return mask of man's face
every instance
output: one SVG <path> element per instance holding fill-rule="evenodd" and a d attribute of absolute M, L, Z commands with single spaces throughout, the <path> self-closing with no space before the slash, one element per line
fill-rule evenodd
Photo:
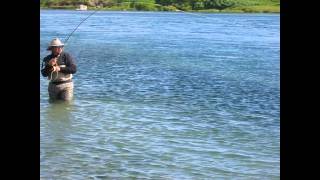
<path fill-rule="evenodd" d="M 53 55 L 58 55 L 63 51 L 63 47 L 62 46 L 58 46 L 56 47 L 52 47 L 52 51 Z"/>

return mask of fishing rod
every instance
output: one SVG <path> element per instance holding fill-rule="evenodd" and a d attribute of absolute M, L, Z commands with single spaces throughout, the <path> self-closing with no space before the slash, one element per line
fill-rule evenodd
<path fill-rule="evenodd" d="M 72 35 L 84 21 L 85 21 L 91 16 L 97 12 L 99 10 L 96 10 L 88 16 L 80 22 L 77 26 L 69 35 L 64 42 L 66 44 L 69 39 Z"/>
<path fill-rule="evenodd" d="M 72 35 L 84 21 L 88 20 L 87 19 L 98 11 L 100 10 L 96 10 L 93 12 L 79 23 L 75 29 L 71 32 L 64 42 L 66 44 L 69 39 Z M 188 14 L 200 16 L 204 16 L 199 14 L 187 12 L 180 9 L 175 10 L 178 12 L 182 12 Z M 136 3 L 148 4 L 152 4 L 152 3 L 142 2 L 138 2 Z M 160 6 L 164 6 L 160 4 L 155 4 L 154 2 L 154 5 Z M 128 2 L 122 2 L 120 3 L 115 3 L 118 4 L 123 4 Z"/>
<path fill-rule="evenodd" d="M 89 17 L 96 13 L 98 10 L 96 10 L 90 14 L 77 25 L 75 29 L 74 27 L 74 29 L 69 35 L 64 42 L 64 43 L 66 47 L 66 44 L 69 39 L 72 35 L 79 27 L 82 23 L 86 21 Z M 53 73 L 56 72 L 56 79 L 58 76 L 58 71 L 52 71 L 50 74 L 50 78 L 47 79 L 50 81 L 52 80 Z M 58 59 L 60 55 L 60 54 L 55 58 Z M 42 64 L 42 69 L 43 67 L 43 62 Z"/>
<path fill-rule="evenodd" d="M 64 41 L 65 46 L 66 46 L 68 41 L 73 34 L 80 26 L 83 22 L 84 22 L 90 17 L 98 11 L 99 10 L 96 10 L 94 11 L 81 21 L 73 30 L 67 37 Z M 199 14 L 187 12 L 179 9 L 175 10 L 178 12 L 182 12 L 188 14 L 199 16 L 203 16 L 204 18 L 204 16 Z M 49 80 L 53 80 L 52 79 L 53 72 L 56 72 L 58 75 L 58 72 L 54 71 L 52 71 L 50 75 L 50 76 Z M 150 3 L 142 2 L 142 4 L 152 4 Z M 162 6 L 164 5 L 157 4 L 153 4 L 158 6 Z M 116 3 L 119 4 L 124 4 L 122 3 Z M 42 69 L 43 67 L 43 62 L 42 64 Z M 139 3 L 141 3 L 140 1 Z"/>

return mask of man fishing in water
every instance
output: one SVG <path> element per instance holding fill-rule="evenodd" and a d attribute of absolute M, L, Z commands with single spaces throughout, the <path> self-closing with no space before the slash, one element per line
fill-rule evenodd
<path fill-rule="evenodd" d="M 52 40 L 47 49 L 49 51 L 51 51 L 51 54 L 47 56 L 43 59 L 43 64 L 41 72 L 44 77 L 48 77 L 49 82 L 48 89 L 50 100 L 61 100 L 68 101 L 72 100 L 73 94 L 73 89 L 74 85 L 72 81 L 72 74 L 76 73 L 77 69 L 76 65 L 74 60 L 69 53 L 63 51 L 64 44 L 57 38 Z"/>

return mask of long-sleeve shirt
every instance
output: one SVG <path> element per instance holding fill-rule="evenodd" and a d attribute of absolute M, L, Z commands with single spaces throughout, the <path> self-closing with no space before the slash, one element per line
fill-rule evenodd
<path fill-rule="evenodd" d="M 74 60 L 70 54 L 66 52 L 62 52 L 59 57 L 57 61 L 57 63 L 60 67 L 60 71 L 59 72 L 60 76 L 63 75 L 70 75 L 76 73 L 77 69 L 77 67 Z M 41 71 L 41 72 L 44 77 L 48 77 L 51 73 L 53 70 L 52 66 L 47 63 L 51 60 L 51 59 L 55 57 L 53 54 L 50 54 L 43 59 L 44 67 Z M 59 81 L 59 79 L 55 78 L 54 79 Z M 57 73 L 52 73 L 55 74 Z M 70 77 L 72 77 L 71 75 Z"/>

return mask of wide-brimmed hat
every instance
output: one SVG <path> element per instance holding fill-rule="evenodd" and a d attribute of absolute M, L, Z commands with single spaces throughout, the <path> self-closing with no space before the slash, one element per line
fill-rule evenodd
<path fill-rule="evenodd" d="M 65 45 L 57 38 L 56 38 L 52 40 L 49 45 L 47 49 L 47 50 L 51 50 L 52 47 L 62 47 Z"/>

